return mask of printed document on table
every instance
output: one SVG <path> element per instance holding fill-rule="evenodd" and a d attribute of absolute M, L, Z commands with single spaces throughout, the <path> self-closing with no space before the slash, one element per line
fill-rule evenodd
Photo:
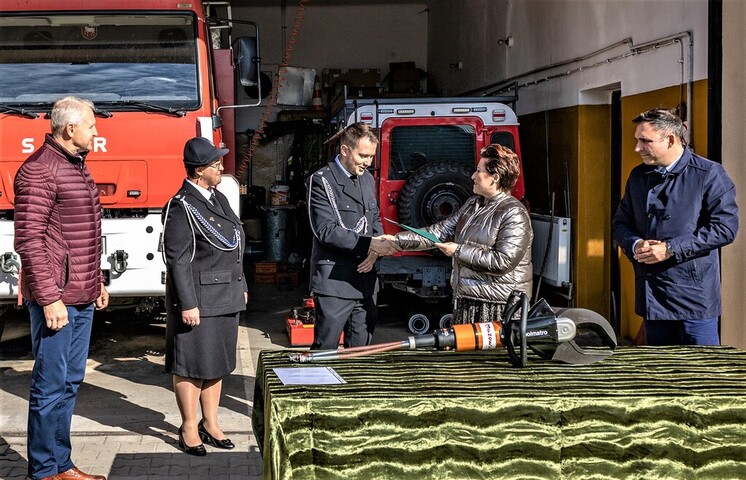
<path fill-rule="evenodd" d="M 399 223 L 388 218 L 384 217 L 384 219 L 406 230 L 410 231 L 419 235 L 435 243 L 442 243 L 440 239 L 434 235 L 424 230 L 402 224 Z"/>
<path fill-rule="evenodd" d="M 273 370 L 283 384 L 284 385 L 324 385 L 345 384 L 346 382 L 332 367 L 290 367 L 288 368 L 273 368 Z"/>

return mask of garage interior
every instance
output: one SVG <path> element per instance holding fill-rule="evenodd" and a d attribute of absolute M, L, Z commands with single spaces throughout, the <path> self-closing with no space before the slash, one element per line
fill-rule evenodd
<path fill-rule="evenodd" d="M 333 0 L 289 2 L 239 0 L 231 2 L 232 17 L 258 23 L 261 42 L 261 71 L 272 84 L 257 107 L 237 112 L 237 153 L 247 161 L 244 170 L 246 229 L 254 239 L 257 259 L 267 250 L 260 209 L 270 206 L 273 196 L 286 195 L 293 206 L 304 196 L 303 178 L 332 157 L 323 144 L 331 133 L 328 122 L 334 96 L 345 86 L 357 97 L 439 97 L 517 95 L 515 110 L 519 118 L 527 201 L 532 212 L 572 219 L 571 281 L 561 287 L 542 286 L 543 292 L 556 303 L 593 309 L 611 320 L 622 336 L 635 341 L 642 321 L 633 313 L 632 270 L 611 240 L 610 222 L 628 173 L 640 161 L 633 149 L 633 117 L 640 112 L 657 106 L 681 109 L 688 127 L 690 144 L 698 154 L 723 163 L 738 187 L 745 181 L 733 150 L 744 139 L 739 122 L 726 122 L 740 112 L 738 96 L 721 99 L 729 91 L 739 91 L 744 7 L 732 0 L 689 0 L 654 2 L 641 9 L 639 2 L 623 0 L 603 2 L 533 0 L 403 2 L 390 0 L 353 3 Z M 723 343 L 746 347 L 746 330 L 735 313 L 742 310 L 743 262 L 740 238 L 723 252 Z M 237 89 L 237 103 L 256 102 L 260 92 Z M 313 108 L 314 78 L 318 77 L 323 109 Z M 231 32 L 233 38 L 249 34 L 249 27 L 236 23 Z M 259 135 L 254 135 L 263 117 L 268 122 Z M 257 147 L 246 155 L 253 137 Z M 297 210 L 290 223 L 304 216 Z M 296 251 L 303 260 L 303 245 Z"/>
<path fill-rule="evenodd" d="M 280 254 L 271 272 L 254 266 L 255 296 L 240 325 L 239 368 L 227 381 L 220 415 L 238 447 L 233 453 L 214 451 L 198 465 L 177 449 L 179 417 L 163 367 L 162 322 L 133 322 L 128 312 L 99 323 L 76 413 L 75 449 L 82 467 L 118 478 L 180 478 L 271 478 L 280 469 L 261 458 L 262 444 L 248 420 L 256 407 L 255 387 L 283 389 L 268 371 L 287 362 L 286 305 L 292 302 L 304 314 L 302 269 L 310 246 L 304 226 L 304 177 L 331 158 L 327 146 L 334 95 L 346 87 L 354 98 L 450 98 L 516 96 L 526 199 L 533 213 L 570 219 L 570 281 L 557 286 L 544 283 L 540 291 L 555 304 L 592 309 L 613 322 L 622 344 L 638 342 L 641 320 L 633 312 L 632 270 L 611 239 L 611 218 L 630 170 L 641 161 L 634 150 L 632 117 L 652 107 L 678 107 L 686 117 L 691 145 L 697 153 L 722 163 L 740 191 L 746 191 L 746 165 L 739 160 L 746 146 L 746 97 L 746 3 L 739 0 L 429 0 L 417 2 L 394 0 L 234 0 L 213 3 L 217 13 L 229 6 L 235 19 L 258 23 L 263 89 L 237 88 L 236 103 L 258 105 L 237 110 L 236 149 L 244 163 L 240 178 L 244 227 L 253 239 L 247 253 L 253 265 Z M 360 359 L 339 366 L 350 387 L 362 384 L 367 390 L 348 395 L 352 408 L 330 402 L 346 397 L 323 387 L 287 387 L 306 402 L 284 426 L 318 426 L 313 438 L 321 446 L 322 432 L 343 432 L 338 445 L 361 438 L 374 449 L 343 458 L 342 466 L 374 468 L 385 449 L 391 451 L 392 420 L 370 421 L 386 402 L 405 417 L 401 426 L 435 425 L 446 430 L 455 424 L 441 412 L 462 409 L 465 399 L 474 404 L 464 416 L 474 430 L 441 436 L 435 428 L 401 448 L 402 458 L 433 465 L 429 477 L 443 477 L 442 438 L 453 442 L 456 453 L 470 438 L 496 449 L 474 451 L 475 474 L 452 478 L 483 478 L 483 474 L 544 478 L 586 478 L 596 475 L 672 478 L 728 478 L 722 471 L 742 468 L 744 410 L 743 373 L 746 327 L 741 316 L 746 309 L 746 252 L 741 235 L 721 253 L 723 311 L 721 325 L 722 348 L 674 358 L 676 349 L 654 352 L 647 361 L 643 348 L 623 348 L 610 360 L 592 367 L 539 362 L 531 369 L 511 369 L 500 355 L 485 359 L 478 352 L 451 362 L 442 351 L 420 362 L 411 360 L 431 352 L 400 352 L 399 361 L 370 358 L 379 378 L 408 386 L 407 399 L 370 381 Z M 6 328 L 3 349 L 0 428 L 1 478 L 25 478 L 26 413 L 32 359 L 25 342 L 15 349 L 8 346 Z M 310 454 L 325 460 L 346 449 L 306 449 L 302 430 L 278 430 L 298 434 L 285 444 L 302 451 L 273 457 L 287 463 Z M 376 342 L 401 340 L 401 322 L 389 321 L 377 328 Z M 231 39 L 254 34 L 251 26 L 237 22 L 230 30 Z M 484 385 L 466 373 L 467 363 L 486 372 Z M 342 478 L 390 478 L 337 469 Z M 546 456 L 527 471 L 524 451 Z M 353 411 L 352 416 L 325 424 L 322 415 Z M 27 319 L 24 311 L 11 311 L 19 318 L 17 331 L 26 334 Z M 379 304 L 384 313 L 403 308 L 389 298 Z M 533 435 L 532 444 L 515 442 L 526 431 Z M 596 460 L 608 446 L 609 461 Z M 540 425 L 526 426 L 527 418 L 540 419 Z M 461 455 L 453 464 L 463 465 L 470 455 Z M 400 478 L 417 478 L 403 468 Z M 571 432 L 584 438 L 565 442 Z M 439 369 L 443 384 L 432 381 Z M 600 465 L 607 473 L 590 472 Z M 505 422 L 514 414 L 514 427 Z"/>

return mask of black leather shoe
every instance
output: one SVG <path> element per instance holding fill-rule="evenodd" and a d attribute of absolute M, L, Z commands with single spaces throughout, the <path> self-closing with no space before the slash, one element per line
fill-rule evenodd
<path fill-rule="evenodd" d="M 186 453 L 190 455 L 199 456 L 206 456 L 207 452 L 203 444 L 200 444 L 196 446 L 187 446 L 183 438 L 182 427 L 179 427 L 178 433 L 179 437 L 178 446 Z"/>
<path fill-rule="evenodd" d="M 231 440 L 227 438 L 222 440 L 219 440 L 215 438 L 207 432 L 203 424 L 203 421 L 200 421 L 198 425 L 198 432 L 202 441 L 207 444 L 218 448 L 225 449 L 232 449 L 236 447 Z"/>

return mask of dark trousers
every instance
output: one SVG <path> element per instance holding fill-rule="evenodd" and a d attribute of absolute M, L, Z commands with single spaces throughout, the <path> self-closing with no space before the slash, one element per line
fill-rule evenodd
<path fill-rule="evenodd" d="M 720 345 L 720 340 L 718 330 L 718 317 L 706 319 L 676 320 L 644 320 L 647 344 L 653 346 L 678 345 Z"/>
<path fill-rule="evenodd" d="M 312 350 L 325 350 L 338 348 L 340 336 L 344 330 L 344 347 L 362 346 L 370 344 L 377 319 L 376 294 L 369 298 L 357 299 L 346 299 L 337 297 L 321 295 L 314 295 L 316 322 L 314 330 L 314 341 L 311 347 Z"/>
<path fill-rule="evenodd" d="M 93 304 L 78 306 L 67 306 L 69 323 L 58 332 L 47 328 L 42 306 L 33 301 L 27 301 L 26 305 L 30 313 L 32 349 L 35 360 L 31 376 L 28 422 L 28 476 L 35 480 L 72 469 L 70 432 L 72 417 L 78 389 L 83 380 L 88 354 L 94 308 Z"/>

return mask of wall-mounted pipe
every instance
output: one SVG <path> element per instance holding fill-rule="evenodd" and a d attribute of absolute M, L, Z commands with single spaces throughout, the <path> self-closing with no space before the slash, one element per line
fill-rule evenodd
<path fill-rule="evenodd" d="M 644 53 L 677 43 L 681 43 L 681 56 L 682 62 L 684 55 L 683 50 L 684 46 L 682 41 L 684 37 L 688 38 L 689 53 L 688 58 L 689 69 L 687 82 L 687 103 L 686 101 L 688 127 L 685 140 L 689 143 L 691 136 L 691 123 L 689 119 L 692 108 L 692 96 L 694 69 L 693 64 L 693 50 L 694 46 L 693 35 L 692 31 L 684 31 L 678 33 L 635 45 L 631 37 L 629 37 L 590 53 L 577 57 L 541 67 L 507 78 L 495 83 L 461 93 L 457 96 L 494 96 L 523 87 L 534 85 L 611 63 L 617 60 Z M 628 45 L 628 51 L 623 54 L 608 58 L 590 65 L 585 65 L 560 73 L 551 75 L 521 84 L 516 81 L 543 72 L 584 61 L 623 45 Z M 682 69 L 682 84 L 684 82 Z"/>
<path fill-rule="evenodd" d="M 541 67 L 507 78 L 495 83 L 459 94 L 457 96 L 471 96 L 478 95 L 489 96 L 494 94 L 488 91 L 499 87 L 534 74 L 582 61 L 623 45 L 633 45 L 632 38 L 628 37 L 611 45 L 582 56 Z"/>

